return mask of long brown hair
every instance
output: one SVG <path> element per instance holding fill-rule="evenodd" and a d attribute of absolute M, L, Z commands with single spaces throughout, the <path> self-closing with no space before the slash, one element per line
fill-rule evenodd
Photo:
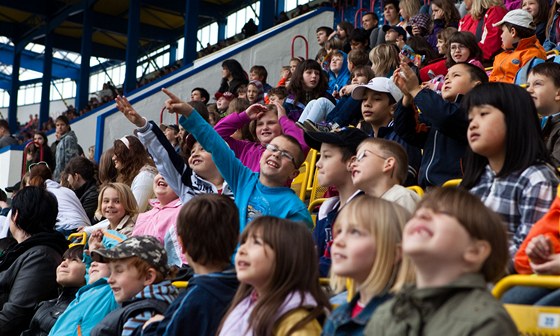
<path fill-rule="evenodd" d="M 153 165 L 143 144 L 135 136 L 129 135 L 125 137 L 128 141 L 128 146 L 120 139 L 114 141 L 114 154 L 121 163 L 122 167 L 118 173 L 116 181 L 119 182 L 124 183 L 130 186 L 133 180 L 138 174 L 142 167 L 146 165 Z"/>
<path fill-rule="evenodd" d="M 249 317 L 249 325 L 255 335 L 272 335 L 278 323 L 283 318 L 276 315 L 287 297 L 292 293 L 310 294 L 317 301 L 317 306 L 312 308 L 307 316 L 296 324 L 289 330 L 288 336 L 314 320 L 324 315 L 326 311 L 330 309 L 330 303 L 320 287 L 319 282 L 319 274 L 316 249 L 310 232 L 303 224 L 284 219 L 268 216 L 261 216 L 252 221 L 241 234 L 240 243 L 242 244 L 251 236 L 258 232 L 262 237 L 265 244 L 269 245 L 275 253 L 273 272 L 266 285 L 267 291 L 266 295 L 259 297 Z M 242 283 L 239 287 L 230 307 L 222 320 L 220 330 L 225 320 L 238 304 L 252 293 L 255 289 L 250 285 Z"/>

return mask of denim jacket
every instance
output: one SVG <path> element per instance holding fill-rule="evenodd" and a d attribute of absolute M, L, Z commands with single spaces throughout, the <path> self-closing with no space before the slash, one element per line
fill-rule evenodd
<path fill-rule="evenodd" d="M 323 336 L 334 335 L 363 335 L 364 328 L 377 308 L 392 297 L 392 295 L 387 293 L 383 295 L 373 297 L 363 309 L 356 317 L 351 317 L 352 310 L 357 303 L 360 297 L 359 293 L 353 297 L 350 303 L 346 303 L 340 306 L 333 311 L 324 325 L 322 334 Z"/>

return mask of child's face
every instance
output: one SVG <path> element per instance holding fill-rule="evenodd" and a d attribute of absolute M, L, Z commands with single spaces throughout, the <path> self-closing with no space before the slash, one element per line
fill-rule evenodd
<path fill-rule="evenodd" d="M 394 29 L 389 29 L 386 33 L 385 38 L 386 42 L 392 43 L 397 41 L 399 35 L 398 34 Z"/>
<path fill-rule="evenodd" d="M 170 127 L 167 127 L 164 133 L 168 141 L 169 141 L 172 143 L 174 143 L 178 141 L 178 132 L 176 133 L 174 129 Z"/>
<path fill-rule="evenodd" d="M 346 32 L 346 31 L 342 29 L 338 24 L 337 26 L 337 30 L 336 28 L 337 34 L 337 36 L 341 39 L 345 39 L 347 37 Z"/>
<path fill-rule="evenodd" d="M 371 233 L 358 223 L 352 222 L 345 218 L 341 218 L 336 221 L 333 233 L 333 243 L 331 249 L 332 264 L 331 268 L 333 273 L 337 275 L 351 278 L 360 284 L 366 280 L 371 271 L 375 261 L 377 248 L 375 238 Z"/>
<path fill-rule="evenodd" d="M 362 16 L 362 27 L 364 30 L 368 30 L 372 29 L 376 27 L 378 23 L 373 16 L 374 15 L 369 14 Z"/>
<path fill-rule="evenodd" d="M 283 104 L 283 100 L 282 100 L 275 94 L 269 94 L 268 98 L 270 103 L 271 104 L 275 104 L 277 102 L 282 105 Z"/>
<path fill-rule="evenodd" d="M 154 179 L 153 184 L 153 190 L 155 195 L 158 200 L 164 204 L 166 204 L 178 197 L 165 180 L 161 174 L 157 174 Z"/>
<path fill-rule="evenodd" d="M 351 50 L 366 50 L 366 44 L 360 41 L 358 41 L 352 40 L 350 44 L 351 48 Z"/>
<path fill-rule="evenodd" d="M 57 134 L 62 135 L 66 134 L 69 130 L 69 125 L 68 125 L 62 121 L 57 121 L 55 124 Z"/>
<path fill-rule="evenodd" d="M 38 134 L 35 134 L 33 138 L 33 141 L 38 144 L 41 145 L 43 145 L 45 142 L 45 140 L 42 135 Z"/>
<path fill-rule="evenodd" d="M 292 60 L 291 60 L 289 64 L 290 68 L 290 72 L 293 74 L 297 67 L 299 63 L 298 61 Z"/>
<path fill-rule="evenodd" d="M 58 284 L 64 287 L 79 287 L 84 285 L 85 281 L 85 264 L 78 258 L 65 258 L 57 268 L 56 273 L 56 280 Z"/>
<path fill-rule="evenodd" d="M 302 150 L 296 145 L 290 142 L 286 138 L 280 137 L 276 137 L 269 143 L 274 146 L 279 150 L 275 153 L 267 148 L 261 156 L 260 163 L 260 174 L 270 182 L 281 185 L 285 184 L 288 179 L 293 178 L 298 175 L 298 168 L 294 162 L 289 158 L 281 154 L 280 151 L 283 151 L 291 156 L 295 160 L 297 153 Z"/>
<path fill-rule="evenodd" d="M 343 61 L 342 57 L 338 56 L 333 56 L 331 59 L 330 66 L 330 70 L 335 73 L 337 73 L 341 70 L 343 65 Z"/>
<path fill-rule="evenodd" d="M 403 234 L 403 252 L 407 255 L 414 261 L 423 261 L 432 260 L 442 262 L 442 265 L 447 265 L 443 261 L 447 261 L 454 264 L 463 261 L 463 255 L 467 250 L 472 241 L 471 237 L 465 228 L 461 225 L 457 219 L 444 213 L 438 213 L 426 208 L 419 208 L 405 226 Z"/>
<path fill-rule="evenodd" d="M 286 78 L 288 78 L 291 74 L 291 70 L 289 69 L 282 69 L 281 72 L 281 77 Z"/>
<path fill-rule="evenodd" d="M 227 110 L 227 109 L 229 106 L 229 101 L 225 98 L 222 96 L 217 100 L 216 105 L 218 110 L 223 110 L 221 111 Z"/>
<path fill-rule="evenodd" d="M 120 198 L 118 193 L 116 189 L 110 188 L 106 188 L 103 194 L 101 210 L 103 216 L 108 219 L 110 223 L 114 225 L 118 224 L 125 215 L 125 209 Z"/>
<path fill-rule="evenodd" d="M 384 170 L 385 164 L 388 158 L 379 148 L 376 144 L 366 143 L 359 146 L 357 151 L 357 155 L 353 161 L 351 166 L 352 176 L 352 181 L 355 187 L 359 189 L 366 190 L 379 181 L 382 177 Z"/>
<path fill-rule="evenodd" d="M 437 39 L 437 43 L 436 46 L 439 54 L 441 55 L 445 54 L 444 48 L 445 42 L 441 39 Z"/>
<path fill-rule="evenodd" d="M 253 71 L 251 71 L 249 75 L 249 79 L 252 80 L 257 80 L 262 82 L 262 78 L 259 76 L 257 72 Z"/>
<path fill-rule="evenodd" d="M 456 63 L 465 62 L 469 60 L 470 56 L 470 51 L 464 44 L 454 42 L 450 44 L 450 53 L 452 58 Z"/>
<path fill-rule="evenodd" d="M 490 159 L 498 158 L 503 160 L 505 157 L 505 145 L 507 129 L 505 121 L 505 116 L 502 111 L 490 105 L 484 105 L 471 108 L 468 113 L 469 124 L 467 134 L 469 145 L 473 152 Z"/>
<path fill-rule="evenodd" d="M 188 160 L 189 167 L 197 174 L 200 176 L 205 177 L 214 172 L 217 171 L 215 164 L 212 159 L 212 155 L 208 152 L 203 149 L 197 141 L 193 146 Z"/>
<path fill-rule="evenodd" d="M 224 78 L 228 78 L 230 75 L 230 71 L 225 67 L 223 67 L 222 70 L 222 77 Z"/>
<path fill-rule="evenodd" d="M 442 19 L 443 19 L 444 15 L 444 13 L 442 9 L 438 6 L 434 4 L 431 4 L 432 14 L 432 16 L 433 20 Z"/>
<path fill-rule="evenodd" d="M 364 121 L 372 124 L 376 126 L 386 126 L 392 118 L 392 111 L 388 95 L 385 93 L 370 90 L 366 90 L 365 97 L 362 101 L 362 107 L 361 105 L 362 114 Z"/>
<path fill-rule="evenodd" d="M 282 128 L 279 122 L 278 117 L 275 112 L 265 112 L 256 122 L 256 127 L 255 131 L 258 139 L 261 144 L 267 144 L 271 142 L 275 138 L 282 133 Z"/>
<path fill-rule="evenodd" d="M 399 5 L 399 13 L 402 18 L 406 20 L 410 19 L 410 15 L 409 14 L 404 7 L 400 7 Z"/>
<path fill-rule="evenodd" d="M 122 259 L 118 260 L 114 260 L 109 262 L 110 275 L 108 279 L 108 282 L 112 290 L 117 303 L 121 303 L 131 299 L 148 285 L 152 283 L 146 278 L 148 277 L 141 276 L 137 268 L 131 265 L 131 259 Z"/>
<path fill-rule="evenodd" d="M 340 185 L 346 181 L 349 174 L 349 164 L 343 161 L 342 152 L 340 147 L 326 143 L 321 143 L 320 156 L 316 164 L 318 172 L 317 178 L 318 178 L 319 185 L 326 187 Z"/>
<path fill-rule="evenodd" d="M 328 36 L 326 32 L 323 30 L 321 30 L 316 33 L 317 41 L 317 43 L 322 46 L 323 46 L 326 41 L 328 40 Z"/>
<path fill-rule="evenodd" d="M 398 18 L 399 17 L 398 10 L 394 5 L 395 4 L 389 4 L 384 7 L 384 12 L 385 22 L 388 23 L 395 22 Z"/>
<path fill-rule="evenodd" d="M 199 90 L 195 90 L 191 92 L 191 100 L 194 101 L 202 101 L 202 99 L 201 92 Z"/>
<path fill-rule="evenodd" d="M 109 276 L 110 272 L 108 264 L 94 261 L 90 266 L 89 273 L 89 283 L 87 284 L 92 284 L 98 280 L 102 278 L 107 277 Z"/>
<path fill-rule="evenodd" d="M 528 77 L 528 83 L 527 90 L 530 94 L 536 106 L 538 113 L 542 115 L 550 115 L 560 111 L 560 89 L 555 86 L 554 82 L 550 77 L 539 74 L 535 74 L 531 72 Z"/>
<path fill-rule="evenodd" d="M 258 96 L 258 90 L 256 86 L 251 84 L 247 86 L 247 99 L 248 99 L 250 103 L 255 103 Z"/>
<path fill-rule="evenodd" d="M 243 283 L 253 286 L 258 292 L 263 290 L 273 274 L 275 261 L 275 253 L 269 245 L 264 242 L 262 235 L 258 232 L 254 232 L 248 236 L 246 241 L 241 244 L 235 258 L 235 266 L 238 280 Z"/>
<path fill-rule="evenodd" d="M 468 71 L 466 66 L 462 64 L 456 64 L 450 68 L 445 78 L 444 85 L 442 89 L 442 98 L 448 101 L 454 101 L 459 94 L 466 94 L 480 82 L 476 81 L 473 81 L 469 72 Z"/>
<path fill-rule="evenodd" d="M 539 6 L 537 0 L 524 0 L 522 3 L 522 9 L 525 10 L 531 14 L 534 19 L 538 14 L 539 10 Z"/>
<path fill-rule="evenodd" d="M 304 86 L 308 89 L 313 89 L 318 85 L 320 76 L 320 72 L 318 70 L 308 69 L 304 71 L 303 76 Z"/>
<path fill-rule="evenodd" d="M 366 84 L 368 81 L 368 79 L 366 75 L 358 72 L 358 73 L 353 74 L 352 79 L 352 84 Z"/>
<path fill-rule="evenodd" d="M 516 42 L 513 34 L 512 33 L 513 29 L 509 29 L 505 26 L 507 25 L 502 25 L 501 28 L 502 32 L 501 36 L 502 44 L 502 48 L 505 50 L 513 48 L 513 44 Z"/>

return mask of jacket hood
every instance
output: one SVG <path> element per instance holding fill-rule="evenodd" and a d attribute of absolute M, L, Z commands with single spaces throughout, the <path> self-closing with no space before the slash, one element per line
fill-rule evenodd
<path fill-rule="evenodd" d="M 233 267 L 223 272 L 201 275 L 194 275 L 189 281 L 189 287 L 195 285 L 204 288 L 209 294 L 214 296 L 218 300 L 222 302 L 226 305 L 229 305 L 232 291 L 236 291 L 239 285 L 239 282 L 236 275 L 235 269 Z"/>

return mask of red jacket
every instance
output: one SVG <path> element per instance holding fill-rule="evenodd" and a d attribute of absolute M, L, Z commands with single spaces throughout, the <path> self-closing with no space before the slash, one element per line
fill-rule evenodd
<path fill-rule="evenodd" d="M 515 77 L 518 71 L 528 62 L 534 57 L 540 58 L 546 60 L 546 52 L 534 34 L 533 36 L 520 40 L 515 50 L 507 50 L 496 56 L 493 65 L 493 69 L 489 76 L 489 81 L 494 82 L 499 82 L 514 83 Z"/>
<path fill-rule="evenodd" d="M 448 70 L 447 66 L 446 65 L 446 60 L 447 59 L 443 58 L 442 59 L 438 59 L 432 62 L 421 68 L 419 72 L 421 81 L 424 82 L 428 81 L 431 79 L 428 73 L 431 69 L 433 72 L 435 77 L 436 76 L 441 75 L 445 76 L 447 74 Z"/>
<path fill-rule="evenodd" d="M 484 27 L 481 38 L 479 42 L 479 46 L 482 50 L 484 60 L 490 60 L 493 55 L 501 49 L 501 28 L 491 26 L 495 23 L 499 22 L 507 12 L 506 8 L 499 6 L 494 6 L 487 10 L 484 16 Z M 458 31 L 468 31 L 472 33 L 476 36 L 476 32 L 479 20 L 475 20 L 470 13 L 460 20 Z"/>

